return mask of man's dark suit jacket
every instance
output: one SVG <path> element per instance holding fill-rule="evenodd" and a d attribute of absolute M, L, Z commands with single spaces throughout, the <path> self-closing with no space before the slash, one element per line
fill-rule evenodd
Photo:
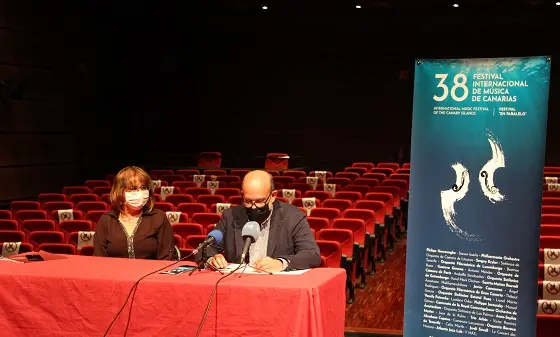
<path fill-rule="evenodd" d="M 267 250 L 267 256 L 273 258 L 283 258 L 289 261 L 288 269 L 306 269 L 320 266 L 321 261 L 319 248 L 311 231 L 305 214 L 299 208 L 277 200 L 273 203 L 273 207 Z M 218 246 L 208 246 L 206 256 L 211 257 L 221 252 L 229 263 L 239 263 L 244 244 L 241 234 L 244 225 L 249 221 L 245 206 L 236 206 L 222 212 L 222 218 L 217 224 L 215 229 L 220 230 L 224 235 L 223 242 Z"/>

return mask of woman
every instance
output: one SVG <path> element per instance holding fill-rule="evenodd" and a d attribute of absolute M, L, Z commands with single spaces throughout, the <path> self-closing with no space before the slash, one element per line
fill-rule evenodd
<path fill-rule="evenodd" d="M 112 210 L 102 215 L 97 224 L 94 239 L 94 256 L 115 257 L 145 259 L 172 260 L 175 252 L 173 231 L 165 212 L 154 208 L 155 202 L 154 193 L 151 180 L 148 174 L 140 168 L 133 166 L 122 169 L 115 177 L 110 195 L 110 202 Z"/>

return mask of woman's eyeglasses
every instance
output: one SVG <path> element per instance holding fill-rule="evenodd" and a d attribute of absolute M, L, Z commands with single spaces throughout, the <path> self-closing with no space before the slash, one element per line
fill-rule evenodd
<path fill-rule="evenodd" d="M 139 187 L 136 186 L 132 186 L 125 189 L 126 192 L 132 192 L 145 191 L 150 189 L 147 186 L 143 185 Z"/>

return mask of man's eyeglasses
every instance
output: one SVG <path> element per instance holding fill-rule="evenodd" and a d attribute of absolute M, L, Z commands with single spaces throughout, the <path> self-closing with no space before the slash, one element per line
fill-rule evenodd
<path fill-rule="evenodd" d="M 245 207 L 249 208 L 253 208 L 254 205 L 257 208 L 261 208 L 265 206 L 269 201 L 272 195 L 272 191 L 265 200 L 264 198 L 263 198 L 255 200 L 251 200 L 244 197 L 243 198 L 243 203 Z"/>

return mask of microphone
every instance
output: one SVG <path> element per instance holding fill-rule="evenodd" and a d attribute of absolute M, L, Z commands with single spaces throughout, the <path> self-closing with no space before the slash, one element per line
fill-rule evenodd
<path fill-rule="evenodd" d="M 212 230 L 208 235 L 206 239 L 201 243 L 198 246 L 191 254 L 191 255 L 195 255 L 196 254 L 201 250 L 212 244 L 219 244 L 222 242 L 223 238 L 223 234 L 221 231 L 217 230 Z"/>
<path fill-rule="evenodd" d="M 256 242 L 259 234 L 259 229 L 260 225 L 255 221 L 248 221 L 244 226 L 242 230 L 242 237 L 245 243 L 241 255 L 240 264 L 243 264 L 245 262 L 245 258 L 249 250 L 251 244 Z"/>

